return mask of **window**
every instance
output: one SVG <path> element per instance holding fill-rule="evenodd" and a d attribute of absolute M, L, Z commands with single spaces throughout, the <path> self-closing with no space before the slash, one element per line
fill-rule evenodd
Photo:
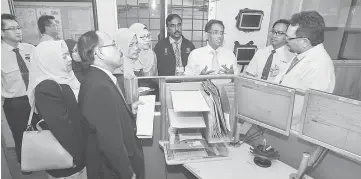
<path fill-rule="evenodd" d="M 13 0 L 14 9 L 14 13 L 18 20 L 19 24 L 22 28 L 23 36 L 23 42 L 30 43 L 36 45 L 38 44 L 41 35 L 38 29 L 37 22 L 40 16 L 45 14 L 54 16 L 57 23 L 60 29 L 59 39 L 72 39 L 77 40 L 84 33 L 90 30 L 96 30 L 96 22 L 93 13 L 94 12 L 92 0 L 75 0 L 66 2 L 58 0 L 44 0 L 40 2 L 32 0 Z"/>
<path fill-rule="evenodd" d="M 127 28 L 134 23 L 141 23 L 146 25 L 150 31 L 152 35 L 152 43 L 154 47 L 158 40 L 158 36 L 160 32 L 161 26 L 160 21 L 161 7 L 160 0 L 117 0 L 118 28 Z"/>
<path fill-rule="evenodd" d="M 208 20 L 208 1 L 202 0 L 169 0 L 167 5 L 168 9 L 168 14 L 174 13 L 180 15 L 183 20 L 183 24 L 182 28 L 183 34 L 186 38 L 192 41 L 196 48 L 198 48 L 206 45 L 206 41 L 204 38 L 204 27 Z"/>
<path fill-rule="evenodd" d="M 361 60 L 361 52 L 359 49 L 361 45 L 361 0 L 304 0 L 302 7 L 302 10 L 315 10 L 319 12 L 324 18 L 326 26 L 325 34 L 325 38 L 324 45 L 327 51 L 333 60 Z"/>
<path fill-rule="evenodd" d="M 171 13 L 175 13 L 179 15 L 183 18 L 183 25 L 182 34 L 188 39 L 192 41 L 197 48 L 206 45 L 206 42 L 204 38 L 204 27 L 208 19 L 208 1 L 200 0 L 117 0 L 118 22 L 118 28 L 127 28 L 134 23 L 138 23 L 137 22 L 145 24 L 152 33 L 152 42 L 154 47 L 158 40 L 162 38 L 161 35 L 161 30 L 164 30 L 165 26 L 165 20 L 162 21 L 161 18 L 166 18 L 166 16 Z M 167 14 L 166 13 L 165 7 L 161 4 L 167 2 Z M 165 14 L 165 17 L 162 16 Z"/>

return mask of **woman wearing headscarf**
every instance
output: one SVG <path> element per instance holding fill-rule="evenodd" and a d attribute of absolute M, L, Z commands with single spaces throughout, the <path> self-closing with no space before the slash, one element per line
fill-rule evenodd
<path fill-rule="evenodd" d="M 28 93 L 29 101 L 32 107 L 35 103 L 36 110 L 39 115 L 44 121 L 47 127 L 62 146 L 72 155 L 75 167 L 67 169 L 53 170 L 46 171 L 49 175 L 49 179 L 58 178 L 87 179 L 87 175 L 85 167 L 85 152 L 87 136 L 87 125 L 80 112 L 77 102 L 77 98 L 80 88 L 80 84 L 72 70 L 72 61 L 66 43 L 62 41 L 45 41 L 41 43 L 35 48 L 34 59 L 31 63 Z"/>
<path fill-rule="evenodd" d="M 70 55 L 72 59 L 72 67 L 73 71 L 79 82 L 81 82 L 85 76 L 86 74 L 86 69 L 81 62 L 80 56 L 78 52 L 77 43 L 78 42 L 72 39 L 66 39 L 65 42 L 67 45 Z"/>
<path fill-rule="evenodd" d="M 143 71 L 145 77 L 146 76 L 156 76 L 157 74 L 157 66 L 156 62 L 157 62 L 156 56 L 153 50 L 152 49 L 151 41 L 152 37 L 150 32 L 144 24 L 138 23 L 133 23 L 129 28 L 129 30 L 133 31 L 136 35 L 138 40 L 138 46 L 141 50 L 139 54 L 138 60 L 134 61 L 133 65 L 132 63 L 133 69 L 135 71 Z"/>

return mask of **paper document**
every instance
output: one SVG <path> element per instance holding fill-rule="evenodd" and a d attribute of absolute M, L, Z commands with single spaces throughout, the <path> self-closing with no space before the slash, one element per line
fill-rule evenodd
<path fill-rule="evenodd" d="M 171 127 L 176 128 L 205 128 L 206 126 L 203 118 L 203 114 L 200 112 L 174 112 L 174 110 L 172 109 L 168 109 L 169 118 Z"/>
<path fill-rule="evenodd" d="M 175 112 L 195 112 L 210 111 L 210 109 L 204 98 L 202 94 L 198 89 L 198 91 L 194 90 L 196 91 L 171 91 L 171 95 L 173 104 L 173 108 Z"/>
<path fill-rule="evenodd" d="M 180 133 L 178 134 L 179 138 L 180 141 L 191 140 L 201 140 L 203 138 L 201 133 Z"/>
<path fill-rule="evenodd" d="M 137 121 L 137 137 L 140 138 L 152 138 L 153 134 L 153 123 L 154 119 L 155 101 L 155 95 L 148 95 L 146 96 L 140 96 L 139 99 L 141 101 L 145 104 L 141 105 L 138 106 Z"/>

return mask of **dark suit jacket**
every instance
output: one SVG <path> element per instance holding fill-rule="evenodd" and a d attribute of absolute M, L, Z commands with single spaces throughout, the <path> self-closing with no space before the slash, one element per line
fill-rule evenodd
<path fill-rule="evenodd" d="M 35 90 L 35 104 L 40 115 L 45 122 L 47 126 L 54 136 L 59 142 L 72 156 L 74 160 L 75 168 L 46 171 L 54 177 L 66 177 L 78 172 L 84 168 L 85 164 L 85 149 L 87 138 L 87 132 L 85 122 L 79 108 L 73 92 L 68 85 L 61 84 L 61 89 L 55 81 L 51 80 L 45 80 L 38 84 Z"/>
<path fill-rule="evenodd" d="M 170 44 L 169 37 L 167 37 L 157 43 L 154 49 L 154 51 L 157 57 L 157 63 L 158 75 L 161 76 L 174 76 L 176 72 L 176 59 L 175 54 L 173 50 L 172 44 Z M 184 67 L 186 66 L 188 61 L 188 57 L 191 51 L 195 49 L 195 46 L 189 40 L 182 36 L 181 50 L 180 48 L 181 53 L 182 63 Z"/>
<path fill-rule="evenodd" d="M 99 151 L 105 164 L 116 177 L 117 178 L 126 179 L 130 179 L 134 172 L 139 177 L 144 175 L 144 160 L 142 148 L 140 140 L 136 136 L 136 122 L 131 112 L 127 109 L 125 101 L 122 98 L 119 91 L 109 76 L 101 70 L 95 67 L 90 67 L 88 72 L 81 85 L 79 95 L 79 104 L 82 114 L 91 125 L 95 127 Z"/>

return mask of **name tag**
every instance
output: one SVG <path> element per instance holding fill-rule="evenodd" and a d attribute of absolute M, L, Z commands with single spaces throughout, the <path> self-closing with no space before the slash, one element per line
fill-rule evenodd
<path fill-rule="evenodd" d="M 186 53 L 190 53 L 191 51 L 191 49 L 190 48 L 186 48 L 185 54 Z"/>
<path fill-rule="evenodd" d="M 25 59 L 30 62 L 30 54 L 25 54 Z"/>
<path fill-rule="evenodd" d="M 168 55 L 168 51 L 166 47 L 164 50 L 164 55 Z"/>

